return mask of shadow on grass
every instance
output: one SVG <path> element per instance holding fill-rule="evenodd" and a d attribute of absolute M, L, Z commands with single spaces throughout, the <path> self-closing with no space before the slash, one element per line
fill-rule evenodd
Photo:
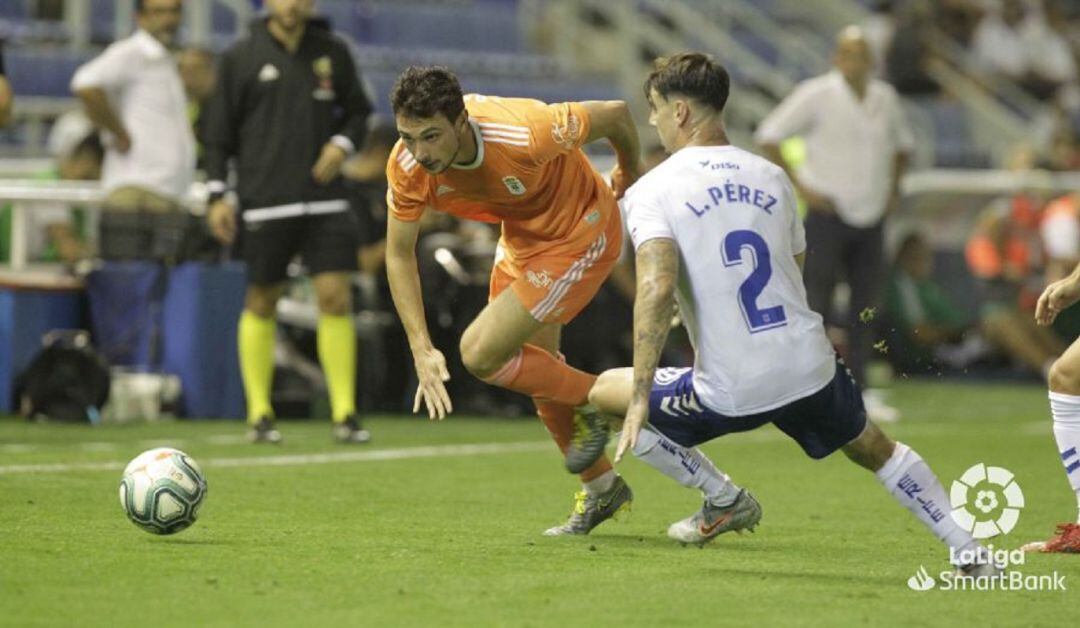
<path fill-rule="evenodd" d="M 234 541 L 214 539 L 194 539 L 186 538 L 164 537 L 153 539 L 153 542 L 175 545 L 215 545 L 219 546 L 230 545 L 237 545 Z"/>

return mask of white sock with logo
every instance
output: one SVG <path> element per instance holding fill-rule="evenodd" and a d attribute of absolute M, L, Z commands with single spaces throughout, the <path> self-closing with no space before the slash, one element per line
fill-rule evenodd
<path fill-rule="evenodd" d="M 633 450 L 633 455 L 685 487 L 699 489 L 705 498 L 714 506 L 727 506 L 734 502 L 741 490 L 697 448 L 688 448 L 681 446 L 655 431 L 643 429 Z"/>
<path fill-rule="evenodd" d="M 963 550 L 972 550 L 980 546 L 969 532 L 959 527 L 950 515 L 951 507 L 945 490 L 934 473 L 917 453 L 902 443 L 897 442 L 893 454 L 883 467 L 875 473 L 881 483 L 900 504 L 911 512 L 957 555 Z"/>
<path fill-rule="evenodd" d="M 1060 456 L 1070 484 L 1076 496 L 1078 510 L 1076 522 L 1080 523 L 1080 396 L 1050 392 L 1049 397 L 1053 420 L 1053 430 Z"/>

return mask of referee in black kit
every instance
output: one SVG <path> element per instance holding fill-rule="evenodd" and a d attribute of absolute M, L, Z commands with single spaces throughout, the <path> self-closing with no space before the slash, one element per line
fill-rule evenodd
<path fill-rule="evenodd" d="M 265 0 L 268 15 L 252 24 L 249 36 L 236 43 L 221 59 L 219 82 L 207 113 L 204 143 L 210 194 L 208 221 L 214 237 L 227 246 L 235 240 L 239 224 L 244 230 L 241 242 L 248 275 L 245 307 L 239 323 L 238 346 L 252 442 L 280 442 L 270 401 L 274 365 L 275 307 L 285 288 L 286 267 L 298 253 L 312 276 L 320 313 L 317 331 L 318 354 L 328 383 L 335 440 L 348 443 L 366 443 L 371 437 L 361 426 L 355 412 L 356 340 L 352 312 L 350 276 L 357 268 L 358 223 L 339 173 L 345 158 L 361 146 L 371 108 L 346 44 L 331 33 L 327 24 L 311 17 L 313 0 Z M 235 158 L 239 220 L 236 208 L 226 199 L 227 161 Z"/>

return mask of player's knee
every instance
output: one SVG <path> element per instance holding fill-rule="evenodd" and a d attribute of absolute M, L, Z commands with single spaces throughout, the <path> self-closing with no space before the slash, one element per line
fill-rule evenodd
<path fill-rule="evenodd" d="M 621 417 L 625 415 L 628 403 L 625 392 L 628 392 L 621 369 L 607 370 L 599 376 L 590 390 L 588 397 L 589 403 L 605 413 Z"/>
<path fill-rule="evenodd" d="M 332 316 L 343 316 L 351 313 L 351 298 L 348 290 L 321 293 L 317 297 L 318 306 L 320 313 Z"/>
<path fill-rule="evenodd" d="M 480 379 L 485 380 L 495 373 L 502 366 L 493 361 L 480 341 L 467 331 L 463 335 L 459 345 L 462 362 L 468 372 Z"/>
<path fill-rule="evenodd" d="M 1048 381 L 1050 391 L 1058 393 L 1073 395 L 1080 395 L 1080 365 L 1063 358 L 1057 358 L 1049 370 Z"/>
<path fill-rule="evenodd" d="M 277 297 L 277 292 L 273 290 L 259 287 L 252 287 L 248 289 L 245 298 L 245 309 L 261 318 L 270 318 L 274 317 L 276 313 Z"/>

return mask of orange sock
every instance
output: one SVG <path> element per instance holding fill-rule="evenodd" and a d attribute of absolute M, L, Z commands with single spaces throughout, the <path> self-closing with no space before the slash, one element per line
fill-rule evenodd
<path fill-rule="evenodd" d="M 485 381 L 539 399 L 555 402 L 572 407 L 584 404 L 588 399 L 588 392 L 598 377 L 568 366 L 565 362 L 536 346 L 526 344 L 508 363 Z"/>
<path fill-rule="evenodd" d="M 573 431 L 573 408 L 566 405 L 534 398 L 538 416 L 549 432 L 561 451 L 565 452 L 570 443 Z M 582 482 L 588 482 L 613 468 L 605 454 L 591 466 L 579 475 Z"/>

